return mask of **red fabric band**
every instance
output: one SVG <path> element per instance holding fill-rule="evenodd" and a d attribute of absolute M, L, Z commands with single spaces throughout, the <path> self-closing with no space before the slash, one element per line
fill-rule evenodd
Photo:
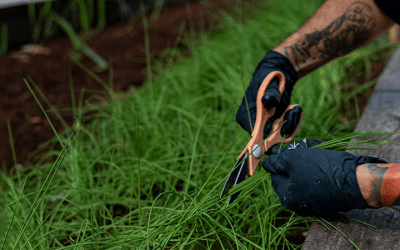
<path fill-rule="evenodd" d="M 394 201 L 400 196 L 400 164 L 396 163 L 385 167 L 389 167 L 386 172 L 383 178 L 382 189 L 382 203 L 383 207 L 392 206 Z"/>

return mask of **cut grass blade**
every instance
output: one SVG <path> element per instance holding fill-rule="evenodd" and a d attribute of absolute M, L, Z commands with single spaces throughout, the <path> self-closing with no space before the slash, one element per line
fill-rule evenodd
<path fill-rule="evenodd" d="M 376 226 L 363 222 L 352 217 L 344 214 L 342 215 L 350 219 L 358 222 L 371 227 L 376 228 Z"/>
<path fill-rule="evenodd" d="M 328 224 L 335 229 L 347 239 L 357 250 L 360 250 L 354 242 L 350 239 L 341 231 L 328 221 L 322 218 L 319 218 L 319 220 L 323 220 L 324 222 Z"/>

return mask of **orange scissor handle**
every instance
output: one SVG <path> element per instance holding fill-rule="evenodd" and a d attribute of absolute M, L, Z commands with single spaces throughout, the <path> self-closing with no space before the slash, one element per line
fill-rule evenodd
<path fill-rule="evenodd" d="M 291 109 L 299 105 L 289 105 L 288 107 L 279 119 L 275 119 L 271 132 L 275 131 L 271 136 L 262 143 L 263 139 L 263 135 L 264 129 L 266 123 L 275 113 L 276 109 L 275 107 L 267 111 L 263 105 L 261 101 L 266 91 L 268 86 L 273 79 L 277 77 L 279 81 L 279 90 L 282 95 L 285 88 L 285 78 L 282 72 L 278 71 L 274 71 L 267 75 L 267 76 L 262 83 L 258 91 L 257 98 L 257 109 L 256 120 L 254 128 L 252 134 L 251 133 L 252 138 L 238 158 L 244 156 L 246 152 L 249 152 L 248 163 L 248 175 L 252 176 L 263 154 L 276 144 L 281 143 L 283 139 L 281 135 L 281 128 L 277 129 L 283 123 L 286 112 Z M 287 138 L 282 143 L 287 143 L 291 141 L 294 137 L 298 131 L 302 121 L 303 115 L 302 113 L 300 119 L 293 133 Z M 259 149 L 254 149 L 259 145 Z M 254 151 L 254 154 L 249 154 Z M 260 156 L 257 159 L 256 156 Z"/>

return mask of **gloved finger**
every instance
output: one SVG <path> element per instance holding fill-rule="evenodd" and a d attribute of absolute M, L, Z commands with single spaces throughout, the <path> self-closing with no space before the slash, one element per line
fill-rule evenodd
<path fill-rule="evenodd" d="M 284 121 L 286 121 L 283 125 L 281 131 L 281 135 L 283 136 L 285 135 L 290 136 L 293 132 L 299 123 L 302 112 L 302 108 L 299 106 L 297 106 L 292 109 L 287 111 L 284 117 Z"/>
<path fill-rule="evenodd" d="M 278 159 L 280 159 L 282 155 L 280 154 L 273 154 L 266 158 L 263 162 L 263 167 L 264 169 L 272 174 L 281 175 L 286 175 L 287 177 L 287 173 L 285 167 L 285 163 Z"/>
<path fill-rule="evenodd" d="M 277 77 L 275 77 L 269 84 L 265 93 L 261 100 L 264 107 L 268 110 L 272 108 L 277 106 L 280 103 L 281 99 L 281 94 L 279 90 L 279 82 Z"/>
<path fill-rule="evenodd" d="M 270 133 L 274 131 L 271 131 L 272 129 L 273 124 L 275 120 L 274 116 L 273 118 L 272 116 L 266 124 L 264 128 L 264 130 L 263 139 L 267 138 L 270 134 Z"/>
<path fill-rule="evenodd" d="M 275 114 L 270 118 L 264 129 L 264 140 L 272 131 L 271 132 L 272 126 L 274 121 L 282 116 L 282 115 L 286 110 L 289 104 L 290 100 L 284 95 L 281 100 L 279 104 L 279 105 L 276 106 Z M 299 110 L 298 110 L 295 112 L 299 112 Z M 284 93 L 285 95 L 285 92 Z M 286 98 L 283 98 L 284 97 Z"/>
<path fill-rule="evenodd" d="M 285 207 L 288 205 L 288 199 L 286 199 L 286 194 L 290 193 L 289 192 L 288 187 L 289 181 L 289 177 L 285 175 L 281 175 L 271 174 L 271 180 L 272 186 L 277 194 L 278 194 L 281 204 Z"/>
<path fill-rule="evenodd" d="M 284 175 L 275 174 L 271 173 L 271 180 L 272 186 L 278 195 L 282 194 L 287 193 L 287 190 L 288 176 Z"/>
<path fill-rule="evenodd" d="M 292 134 L 296 127 L 300 119 L 302 112 L 302 108 L 299 106 L 297 106 L 292 109 L 287 111 L 284 117 L 284 121 L 286 121 L 283 125 L 281 131 L 281 136 L 287 135 L 289 136 Z M 264 130 L 264 140 L 272 131 L 273 133 L 272 128 L 273 122 L 271 118 L 270 121 L 265 125 Z M 278 153 L 280 145 L 276 145 L 272 147 L 266 152 L 269 155 Z"/>
<path fill-rule="evenodd" d="M 281 99 L 281 94 L 279 91 L 279 82 L 277 77 L 275 77 L 269 84 L 265 93 L 261 100 L 264 107 L 267 111 L 269 111 L 280 103 Z M 264 134 L 263 139 L 264 139 L 270 134 L 273 123 L 276 119 L 278 116 L 276 112 L 275 112 L 274 116 L 270 118 L 268 122 L 264 128 Z"/>
<path fill-rule="evenodd" d="M 323 140 L 319 141 L 313 138 L 311 138 L 307 141 L 308 143 L 307 147 L 308 146 L 310 147 L 318 145 L 327 141 Z"/>
<path fill-rule="evenodd" d="M 319 141 L 313 138 L 312 137 L 309 141 L 308 139 L 308 145 L 309 143 L 308 147 L 312 147 L 326 142 L 326 140 L 323 140 Z M 328 148 L 327 150 L 333 150 L 329 148 Z"/>
<path fill-rule="evenodd" d="M 300 141 L 299 142 L 297 147 L 295 148 L 301 148 L 306 147 L 310 148 L 314 146 L 318 145 L 322 143 L 324 143 L 327 141 L 323 140 L 319 141 L 313 138 L 311 138 L 308 140 L 306 140 L 305 138 Z"/>
<path fill-rule="evenodd" d="M 270 156 L 274 154 L 277 154 L 283 152 L 283 151 L 285 147 L 283 145 L 282 148 L 280 144 L 277 144 L 273 146 L 266 152 L 264 153 Z"/>
<path fill-rule="evenodd" d="M 294 109 L 290 110 L 285 114 L 285 117 L 289 118 L 289 123 L 287 120 L 282 127 L 281 131 L 281 135 L 283 136 L 282 131 L 285 131 L 287 134 L 287 131 L 294 130 L 294 129 L 297 124 L 297 121 L 295 124 L 294 128 L 291 128 L 292 124 L 294 123 L 293 118 L 296 118 L 302 114 L 298 114 L 299 111 L 297 110 L 292 110 Z M 275 115 L 271 117 L 264 127 L 264 134 L 263 139 L 267 138 L 273 131 L 272 130 L 273 125 L 278 116 L 276 112 Z M 300 117 L 297 118 L 300 119 Z M 286 124 L 290 123 L 289 124 L 289 125 Z M 285 130 L 282 129 L 285 128 Z"/>
<path fill-rule="evenodd" d="M 277 144 L 271 147 L 266 153 L 268 155 L 276 154 L 281 153 L 287 150 L 288 150 L 289 147 L 292 147 L 295 143 L 295 142 L 291 143 L 291 144 L 289 143 L 288 145 L 281 147 L 281 144 Z M 302 148 L 309 147 L 308 142 L 308 141 L 303 139 L 303 140 L 299 141 L 301 142 L 296 143 L 297 146 L 295 147 L 298 148 Z"/>

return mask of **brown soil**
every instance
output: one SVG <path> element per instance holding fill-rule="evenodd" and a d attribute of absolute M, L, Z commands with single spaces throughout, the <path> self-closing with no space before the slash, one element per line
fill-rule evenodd
<path fill-rule="evenodd" d="M 54 137 L 54 133 L 35 99 L 30 92 L 22 78 L 30 77 L 58 111 L 69 127 L 74 121 L 69 80 L 69 72 L 71 73 L 76 103 L 78 105 L 80 92 L 85 88 L 84 100 L 94 93 L 101 91 L 105 92 L 103 87 L 82 69 L 72 62 L 68 54 L 72 49 L 69 38 L 58 38 L 47 42 L 42 48 L 33 48 L 33 54 L 26 51 L 11 51 L 0 60 L 0 96 L 2 100 L 0 107 L 0 134 L 2 139 L 0 143 L 0 164 L 9 171 L 14 164 L 8 131 L 7 120 L 10 122 L 17 163 L 22 165 L 32 163 L 32 157 L 44 152 L 48 147 L 45 142 Z M 85 36 L 86 43 L 97 53 L 106 60 L 112 60 L 114 91 L 128 91 L 131 86 L 138 87 L 142 85 L 146 73 L 145 36 L 142 17 L 138 17 L 133 20 L 128 20 L 109 27 L 96 36 Z M 235 5 L 236 0 L 209 0 L 207 6 L 197 1 L 193 1 L 187 5 L 173 6 L 162 10 L 156 22 L 150 20 L 151 15 L 146 15 L 149 23 L 149 35 L 151 60 L 158 58 L 161 52 L 169 47 L 173 47 L 182 24 L 187 32 L 194 26 L 194 30 L 207 30 L 218 23 L 212 14 L 222 9 L 229 11 L 231 7 Z M 59 132 L 65 129 L 54 113 L 50 111 L 48 115 L 56 131 Z M 103 81 L 109 84 L 109 70 L 98 74 Z M 90 69 L 94 69 L 94 63 L 85 57 L 81 62 Z M 40 96 L 40 94 L 30 85 L 46 110 L 51 110 Z M 184 50 L 184 44 L 178 42 L 177 47 Z M 35 149 L 40 150 L 30 155 Z M 255 2 L 258 0 L 246 0 L 250 2 Z"/>

